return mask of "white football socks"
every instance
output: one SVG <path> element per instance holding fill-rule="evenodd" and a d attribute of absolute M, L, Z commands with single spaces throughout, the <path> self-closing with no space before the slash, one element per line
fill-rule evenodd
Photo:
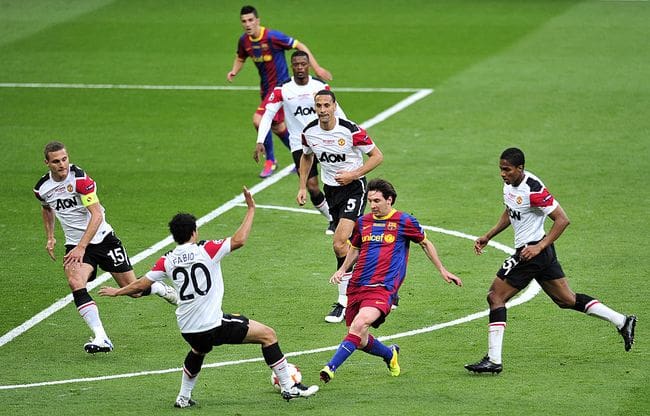
<path fill-rule="evenodd" d="M 198 378 L 198 374 L 194 377 L 190 377 L 186 371 L 184 367 L 182 373 L 182 378 L 181 387 L 179 392 L 179 396 L 182 396 L 187 398 L 191 398 L 192 391 Z"/>
<path fill-rule="evenodd" d="M 493 322 L 489 323 L 488 330 L 488 356 L 491 362 L 498 364 L 502 364 L 502 348 L 503 340 L 506 324 L 505 322 Z"/>
<path fill-rule="evenodd" d="M 319 205 L 314 207 L 327 219 L 328 223 L 332 221 L 332 218 L 329 212 L 329 208 L 328 204 L 326 200 L 325 200 Z"/>
<path fill-rule="evenodd" d="M 625 315 L 619 313 L 613 310 L 605 305 L 594 299 L 586 305 L 585 309 L 585 313 L 599 318 L 610 322 L 615 325 L 619 329 L 621 329 L 625 323 L 626 318 Z"/>
<path fill-rule="evenodd" d="M 288 370 L 287 361 L 284 356 L 282 359 L 274 364 L 269 366 L 277 377 L 282 390 L 283 391 L 288 391 L 293 387 L 294 383 Z"/>

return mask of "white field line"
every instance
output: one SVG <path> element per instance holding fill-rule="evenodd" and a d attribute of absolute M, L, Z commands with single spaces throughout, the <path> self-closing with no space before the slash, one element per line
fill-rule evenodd
<path fill-rule="evenodd" d="M 13 385 L 0 386 L 0 390 L 9 390 L 78 383 L 84 383 L 136 377 L 181 372 L 182 368 L 169 368 L 160 370 L 151 370 L 129 373 L 92 377 Z M 386 336 L 378 337 L 382 341 L 407 337 L 430 332 L 451 326 L 457 325 L 488 316 L 490 310 L 484 310 L 447 322 L 437 324 L 418 329 Z M 520 295 L 507 304 L 508 308 L 527 302 L 535 296 L 542 289 L 534 280 Z M 215 368 L 263 361 L 263 357 L 253 358 L 204 364 L 202 368 Z M 256 205 L 261 209 L 272 209 L 307 214 L 320 215 L 319 211 L 301 208 L 284 207 L 269 205 Z M 285 357 L 293 357 L 336 350 L 338 345 L 286 353 Z M 436 232 L 458 237 L 474 240 L 478 237 L 456 231 L 430 226 L 423 226 L 423 228 Z M 513 249 L 502 244 L 490 241 L 488 244 L 508 254 L 514 253 Z M 242 202 L 233 204 L 237 206 L 245 206 Z"/>
<path fill-rule="evenodd" d="M 73 301 L 72 293 L 59 300 L 23 323 L 0 337 L 0 347 L 6 344 L 67 305 Z M 419 90 L 414 94 L 399 102 L 368 121 L 361 123 L 365 128 L 369 128 L 428 95 L 434 90 Z M 197 220 L 197 226 L 202 226 L 231 209 L 239 203 L 245 202 L 241 193 L 211 212 Z M 290 174 L 293 167 L 290 165 L 249 189 L 253 195 L 258 193 L 279 181 Z M 161 250 L 173 243 L 172 237 L 168 236 L 162 240 L 132 257 L 131 260 L 134 265 Z M 108 281 L 112 276 L 108 273 L 103 273 L 87 285 L 88 292 Z M 88 85 L 86 84 L 51 84 L 55 85 Z M 28 85 L 26 84 L 11 84 L 15 85 Z M 43 86 L 44 84 L 33 84 Z"/>
<path fill-rule="evenodd" d="M 203 91 L 259 91 L 259 86 L 238 86 L 198 85 L 194 86 L 188 85 L 142 85 L 120 84 L 93 84 L 71 83 L 0 83 L 0 88 L 21 88 L 70 89 L 112 89 L 135 90 L 180 90 Z M 415 93 L 423 90 L 418 88 L 367 88 L 341 87 L 333 89 L 336 91 L 347 92 L 368 92 L 391 93 Z"/>

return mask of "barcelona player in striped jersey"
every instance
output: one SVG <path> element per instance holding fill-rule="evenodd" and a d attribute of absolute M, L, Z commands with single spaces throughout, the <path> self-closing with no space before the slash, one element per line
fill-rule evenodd
<path fill-rule="evenodd" d="M 393 300 L 405 278 L 411 242 L 418 243 L 446 282 L 462 286 L 462 281 L 444 267 L 432 242 L 428 240 L 424 231 L 415 217 L 392 208 L 398 195 L 391 183 L 382 179 L 374 179 L 368 182 L 367 200 L 372 211 L 357 220 L 350 239 L 350 249 L 342 265 L 331 277 L 330 282 L 337 285 L 349 268 L 355 266 L 347 288 L 348 302 L 345 317 L 348 333 L 329 362 L 320 372 L 321 381 L 327 383 L 334 377 L 334 373 L 355 350 L 360 349 L 366 353 L 381 357 L 386 364 L 392 376 L 400 376 L 400 367 L 398 362 L 399 346 L 395 344 L 387 347 L 369 333 L 370 327 L 377 328 L 383 323 L 390 312 Z"/>
<path fill-rule="evenodd" d="M 266 98 L 276 86 L 282 84 L 290 79 L 285 56 L 285 50 L 296 49 L 307 52 L 312 67 L 317 76 L 328 81 L 332 79 L 331 73 L 320 66 L 307 46 L 298 40 L 279 31 L 261 26 L 257 10 L 251 6 L 243 6 L 240 12 L 240 18 L 242 26 L 245 32 L 239 39 L 237 51 L 231 71 L 227 75 L 227 81 L 232 82 L 234 78 L 241 70 L 247 58 L 251 58 L 257 68 L 260 77 L 261 103 L 253 116 L 253 123 L 257 130 L 264 113 Z M 277 165 L 270 131 L 266 137 L 264 144 L 266 151 L 266 162 L 260 176 L 264 178 L 272 175 Z M 272 131 L 278 135 L 285 145 L 289 148 L 289 134 L 285 125 L 283 112 L 279 111 L 274 119 Z"/>

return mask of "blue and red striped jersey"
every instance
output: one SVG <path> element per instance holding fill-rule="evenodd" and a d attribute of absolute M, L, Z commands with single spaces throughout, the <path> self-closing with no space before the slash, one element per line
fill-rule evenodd
<path fill-rule="evenodd" d="M 260 77 L 261 96 L 263 100 L 276 86 L 282 84 L 290 79 L 284 51 L 294 49 L 299 42 L 295 39 L 279 31 L 261 27 L 261 33 L 259 38 L 254 39 L 244 33 L 239 40 L 237 54 L 239 58 L 243 59 L 250 58 L 255 64 L 258 70 Z"/>
<path fill-rule="evenodd" d="M 425 240 L 426 235 L 416 218 L 411 215 L 393 209 L 386 217 L 376 217 L 371 213 L 364 215 L 357 220 L 350 239 L 350 244 L 355 248 L 359 249 L 359 255 L 348 286 L 354 287 L 367 286 L 384 286 L 389 292 L 396 292 L 405 278 L 408 260 L 410 242 L 420 243 Z"/>

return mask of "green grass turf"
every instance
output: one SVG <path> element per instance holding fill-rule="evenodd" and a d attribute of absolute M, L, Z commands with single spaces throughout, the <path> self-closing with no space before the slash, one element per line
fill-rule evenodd
<path fill-rule="evenodd" d="M 647 185 L 650 123 L 648 22 L 650 10 L 647 2 L 481 1 L 413 1 L 402 7 L 391 1 L 314 3 L 265 1 L 257 3 L 263 23 L 303 39 L 334 77 L 331 87 L 393 87 L 432 88 L 436 92 L 369 130 L 386 155 L 385 162 L 371 176 L 387 177 L 399 191 L 398 208 L 414 213 L 422 223 L 479 235 L 493 225 L 502 210 L 497 159 L 503 148 L 515 145 L 526 151 L 529 169 L 541 177 L 566 210 L 573 223 L 556 245 L 571 286 L 639 319 L 635 349 L 624 354 L 620 336 L 605 322 L 556 308 L 543 294 L 510 311 L 504 350 L 505 370 L 499 377 L 473 377 L 461 365 L 479 359 L 486 351 L 485 319 L 397 340 L 402 348 L 402 377 L 389 378 L 381 361 L 357 353 L 338 371 L 336 379 L 311 400 L 283 403 L 268 383 L 270 370 L 260 362 L 204 369 L 194 392 L 201 405 L 194 412 L 232 415 L 360 413 L 426 415 L 519 414 L 646 414 L 648 406 L 647 297 L 648 193 Z M 59 262 L 48 261 L 38 204 L 29 190 L 45 171 L 41 154 L 44 143 L 57 137 L 68 145 L 72 161 L 86 169 L 99 184 L 99 194 L 110 220 L 132 256 L 167 236 L 166 223 L 179 209 L 203 216 L 261 180 L 250 156 L 255 138 L 250 119 L 258 98 L 257 91 L 175 91 L 0 88 L 0 139 L 3 165 L 10 180 L 3 181 L 0 217 L 0 278 L 6 291 L 0 306 L 0 336 L 69 293 Z M 225 85 L 239 34 L 238 3 L 136 1 L 0 2 L 0 82 L 45 82 L 150 85 Z M 275 327 L 285 353 L 337 345 L 344 334 L 343 327 L 322 322 L 336 291 L 326 283 L 335 265 L 320 216 L 259 209 L 248 246 L 224 260 L 225 311 L 242 313 Z M 93 292 L 116 350 L 108 355 L 87 356 L 80 347 L 90 333 L 71 304 L 0 348 L 1 386 L 179 368 L 187 349 L 177 330 L 172 308 L 158 299 L 100 298 Z M 485 291 L 504 254 L 491 247 L 483 257 L 473 256 L 469 240 L 430 233 L 447 267 L 465 280 L 463 289 L 446 286 L 417 247 L 413 251 L 400 307 L 375 334 L 389 335 L 444 322 L 485 309 Z M 0 414 L 72 414 L 76 413 L 171 414 L 181 375 L 177 371 L 163 374 L 0 391 Z M 341 92 L 338 97 L 351 119 L 362 122 L 409 96 L 405 94 Z M 295 207 L 296 177 L 288 177 L 255 196 L 258 203 Z M 200 229 L 204 238 L 229 236 L 238 226 L 244 210 L 236 207 Z M 216 349 L 205 363 L 260 357 L 257 346 L 232 346 Z M 332 352 L 328 351 L 291 357 L 311 383 Z M 256 86 L 258 77 L 249 61 L 233 85 Z M 146 272 L 156 255 L 134 266 L 139 274 Z M 510 246 L 513 237 L 509 229 L 496 239 Z M 285 167 L 290 156 L 278 146 L 279 162 Z M 63 253 L 63 237 L 57 228 L 59 258 Z"/>

